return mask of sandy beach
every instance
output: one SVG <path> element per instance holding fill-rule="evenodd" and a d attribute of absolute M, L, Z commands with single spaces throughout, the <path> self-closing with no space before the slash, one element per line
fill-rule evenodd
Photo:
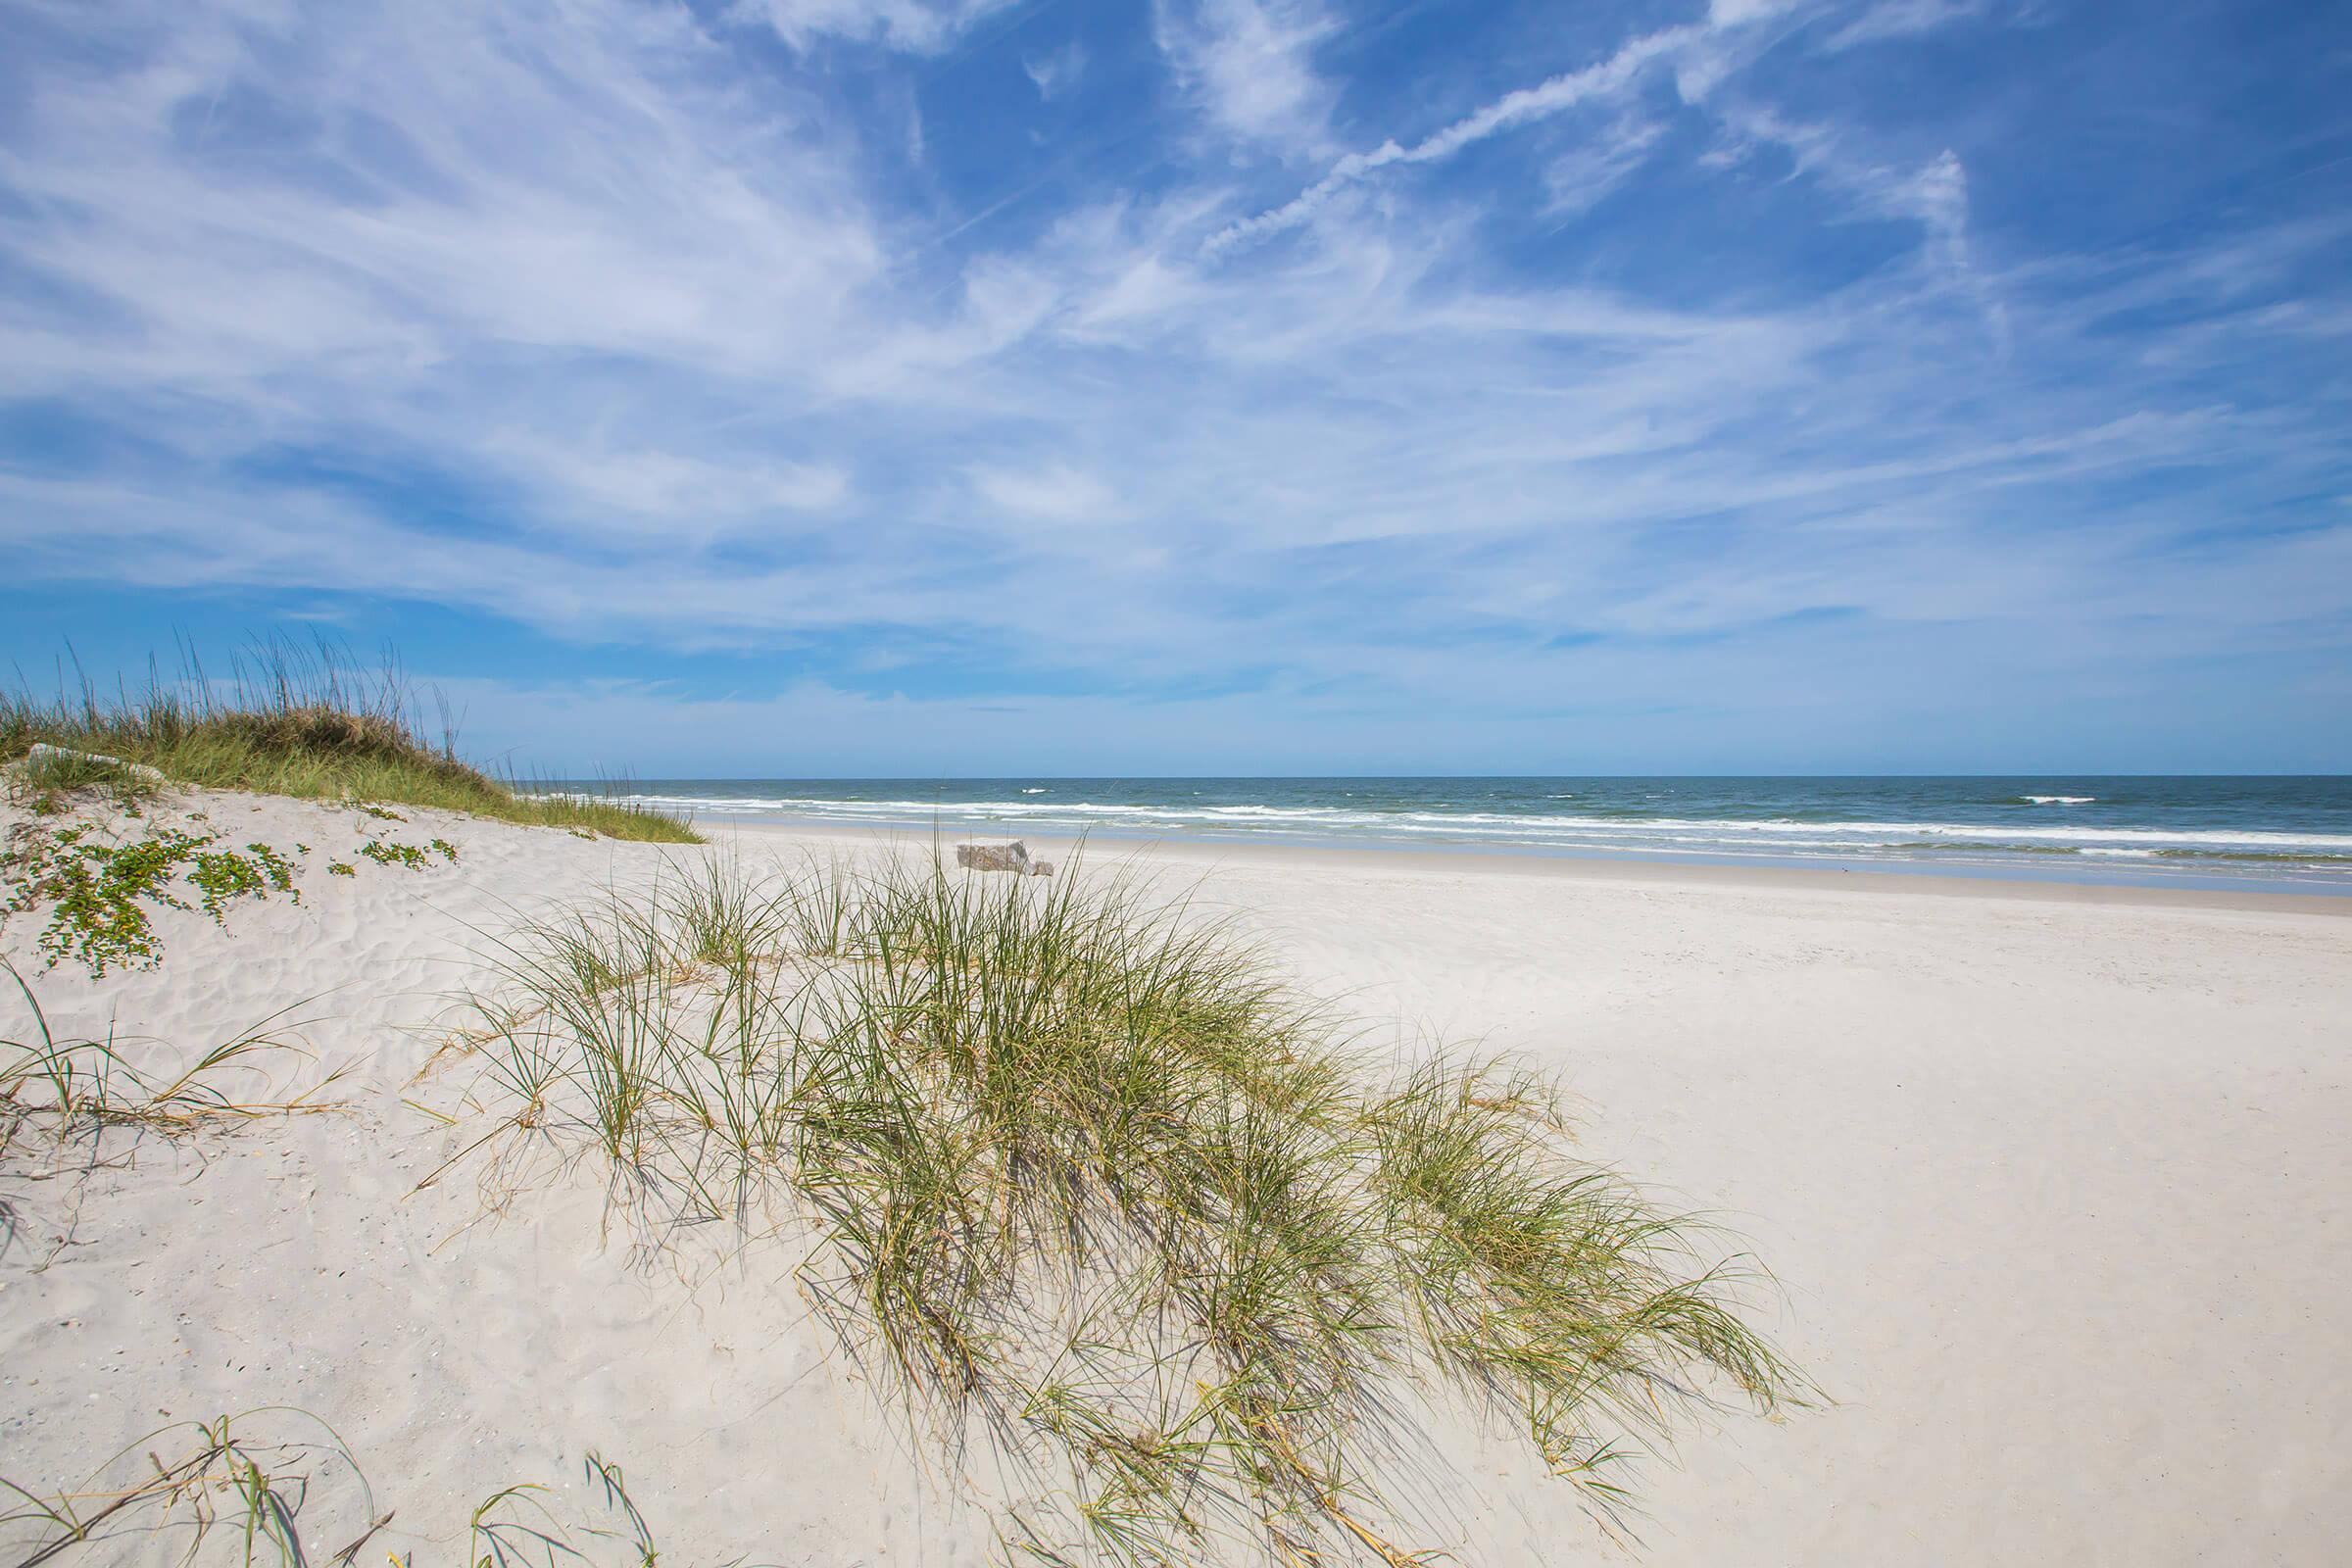
<path fill-rule="evenodd" d="M 1585 1150 L 1736 1231 L 1781 1286 L 1763 1324 L 1826 1397 L 1781 1419 L 1712 1418 L 1637 1470 L 1639 1544 L 1609 1539 L 1499 1433 L 1468 1421 L 1443 1436 L 1451 1474 L 1428 1477 L 1424 1543 L 1468 1563 L 2328 1563 L 2352 1535 L 2351 1307 L 2352 902 L 1467 855 L 1172 845 L 1093 847 L 1089 874 L 1127 864 L 1240 921 L 1300 985 L 1414 1050 L 1442 1041 L 1524 1054 L 1560 1075 L 1581 1102 Z M 578 1495 L 586 1452 L 618 1461 L 669 1562 L 957 1564 L 991 1559 L 982 1477 L 911 1443 L 786 1285 L 778 1245 L 702 1233 L 650 1256 L 613 1220 L 592 1170 L 554 1175 L 491 1213 L 474 1179 L 419 1184 L 459 1147 L 464 1059 L 437 1052 L 489 945 L 521 914 L 706 857 L 923 854 L 923 844 L 798 829 L 719 830 L 709 849 L 622 844 L 407 808 L 398 840 L 445 839 L 455 857 L 322 875 L 319 863 L 386 830 L 351 809 L 261 797 L 184 794 L 227 837 L 315 847 L 292 902 L 158 915 L 161 964 L 96 979 L 69 963 L 43 971 L 31 914 L 0 932 L 58 1033 L 141 1035 L 196 1050 L 289 1007 L 314 1060 L 271 1067 L 287 1080 L 337 1072 L 334 1111 L 108 1145 L 103 1164 L 6 1183 L 15 1227 L 0 1262 L 0 1477 L 64 1489 L 161 1425 L 272 1404 L 314 1411 L 360 1456 L 390 1520 L 374 1544 L 440 1561 L 463 1549 L 467 1509 L 489 1489 L 531 1480 Z"/>

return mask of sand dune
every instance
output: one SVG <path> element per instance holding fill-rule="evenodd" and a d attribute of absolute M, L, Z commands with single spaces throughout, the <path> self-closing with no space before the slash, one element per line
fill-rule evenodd
<path fill-rule="evenodd" d="M 1592 1152 L 1727 1218 L 1785 1287 L 1774 1333 L 1837 1403 L 1777 1422 L 1724 1419 L 1641 1469 L 1641 1548 L 1608 1540 L 1499 1433 L 1445 1432 L 1452 1475 L 1426 1479 L 1427 1544 L 1501 1563 L 2329 1562 L 2352 1531 L 2352 1425 L 2337 1392 L 2352 1378 L 2352 920 L 2320 900 L 2107 894 L 1889 877 L 1709 872 L 1475 856 L 1168 847 L 1137 855 L 1264 935 L 1301 983 L 1406 1039 L 1470 1040 L 1542 1057 L 1585 1099 Z M 953 1564 L 990 1558 L 986 1512 L 959 1499 L 992 1484 L 908 1441 L 788 1289 L 777 1246 L 697 1233 L 653 1258 L 634 1251 L 592 1170 L 576 1170 L 487 1217 L 472 1179 L 417 1187 L 461 1136 L 410 1102 L 445 1106 L 458 1062 L 417 1083 L 489 942 L 523 913 L 707 854 L 919 853 L 789 829 L 726 834 L 711 851 L 628 845 L 403 808 L 404 823 L 282 800 L 188 797 L 229 840 L 308 845 L 301 899 L 160 915 L 163 963 L 96 980 L 70 964 L 40 973 L 35 913 L 13 917 L 0 938 L 63 1033 L 119 1030 L 198 1048 L 292 1005 L 316 1062 L 279 1064 L 286 1078 L 337 1072 L 342 1111 L 111 1150 L 104 1169 L 6 1188 L 23 1220 L 0 1264 L 0 1476 L 63 1487 L 166 1421 L 287 1403 L 331 1421 L 397 1513 L 376 1544 L 437 1561 L 463 1548 L 466 1510 L 497 1486 L 540 1480 L 580 1494 L 586 1451 L 619 1459 L 669 1561 Z M 458 854 L 414 868 L 357 858 L 362 843 L 442 837 Z"/>

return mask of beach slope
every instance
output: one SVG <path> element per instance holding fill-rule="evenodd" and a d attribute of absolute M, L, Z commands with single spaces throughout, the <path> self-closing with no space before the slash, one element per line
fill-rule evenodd
<path fill-rule="evenodd" d="M 1163 847 L 1119 857 L 1262 937 L 1284 969 L 1407 1051 L 1445 1040 L 1530 1055 L 1575 1091 L 1587 1152 L 1716 1216 L 1780 1282 L 1764 1326 L 1821 1388 L 1822 1406 L 1769 1422 L 1726 1416 L 1636 1467 L 1641 1508 L 1613 1538 L 1494 1428 L 1448 1430 L 1453 1475 L 1430 1479 L 1422 1544 L 1495 1563 L 2325 1562 L 2352 1529 L 2352 1432 L 2335 1392 L 2352 1380 L 2352 1157 L 2340 1133 L 2352 1111 L 2352 922 L 2318 901 L 2140 895 L 1828 874 L 1662 873 L 1498 857 Z M 649 1252 L 585 1164 L 510 1189 L 433 1176 L 459 1145 L 447 1117 L 467 1068 L 448 1035 L 502 934 L 535 910 L 727 857 L 927 854 L 927 846 L 778 830 L 720 834 L 710 847 L 630 844 L 412 808 L 385 814 L 241 795 L 183 793 L 152 819 L 283 852 L 301 894 L 156 913 L 154 967 L 47 966 L 40 910 L 13 915 L 0 938 L 60 1036 L 141 1036 L 199 1051 L 264 1025 L 309 1053 L 264 1057 L 256 1101 L 318 1091 L 335 1108 L 108 1142 L 102 1160 L 10 1171 L 11 1235 L 0 1262 L 0 1477 L 64 1491 L 170 1422 L 294 1405 L 330 1423 L 395 1514 L 374 1542 L 428 1561 L 465 1548 L 467 1512 L 497 1487 L 546 1481 L 556 1505 L 596 1505 L 586 1455 L 619 1461 L 667 1561 L 963 1563 L 1003 1554 L 962 1469 L 909 1438 L 787 1286 L 788 1259 L 712 1234 Z"/>

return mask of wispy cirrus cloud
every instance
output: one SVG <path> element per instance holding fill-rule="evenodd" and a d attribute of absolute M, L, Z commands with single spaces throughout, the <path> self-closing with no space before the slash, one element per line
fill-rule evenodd
<path fill-rule="evenodd" d="M 825 40 L 874 44 L 918 53 L 934 53 L 946 47 L 972 25 L 1014 5 L 1017 0 L 736 0 L 733 16 L 766 24 L 795 49 L 806 49 Z"/>
<path fill-rule="evenodd" d="M 973 469 L 970 476 L 974 490 L 989 503 L 1012 514 L 1061 522 L 1108 522 L 1120 510 L 1117 494 L 1098 477 L 1056 462 L 1040 467 L 1015 470 L 984 466 Z"/>
<path fill-rule="evenodd" d="M 1990 9 L 1991 0 L 1879 0 L 1835 27 L 1826 38 L 1826 48 L 1839 50 L 1874 42 L 1911 37 L 1981 17 Z"/>
<path fill-rule="evenodd" d="M 1780 8 L 1758 2 L 1716 6 L 1705 22 L 1667 26 L 1635 35 L 1600 60 L 1553 74 L 1534 84 L 1510 90 L 1408 143 L 1391 138 L 1370 149 L 1342 155 L 1317 181 L 1288 201 L 1218 229 L 1205 243 L 1212 255 L 1304 223 L 1335 196 L 1389 168 L 1440 164 L 1486 140 L 1597 101 L 1611 101 L 1629 93 L 1652 71 L 1704 62 L 1706 81 L 1685 86 L 1695 97 L 1731 69 L 1719 55 L 1701 55 L 1700 47 L 1778 16 Z"/>

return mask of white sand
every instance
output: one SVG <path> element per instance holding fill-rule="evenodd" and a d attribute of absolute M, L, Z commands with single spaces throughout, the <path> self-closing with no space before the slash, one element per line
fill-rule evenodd
<path fill-rule="evenodd" d="M 1678 870 L 1460 855 L 1166 847 L 1148 856 L 1269 936 L 1302 981 L 1383 1025 L 1541 1055 L 1590 1103 L 1592 1151 L 1735 1222 L 1787 1287 L 1780 1340 L 1840 1403 L 1780 1423 L 1731 1419 L 1642 1469 L 1644 1562 L 1666 1564 L 2339 1562 L 2352 1533 L 2352 902 L 2110 893 L 1890 876 Z M 470 1180 L 411 1192 L 457 1137 L 401 1102 L 481 940 L 524 908 L 704 853 L 596 842 L 416 811 L 401 826 L 287 802 L 216 796 L 203 803 L 232 839 L 314 845 L 301 905 L 239 906 L 223 934 L 196 915 L 165 916 L 162 967 L 95 982 L 69 964 L 36 980 L 60 1032 L 122 1030 L 199 1048 L 292 1003 L 352 1108 L 172 1146 L 150 1142 L 124 1169 L 0 1188 L 25 1218 L 0 1264 L 0 1477 L 64 1486 L 165 1421 L 284 1402 L 317 1411 L 359 1452 L 394 1524 L 372 1544 L 454 1561 L 471 1503 L 515 1480 L 558 1482 L 577 1496 L 586 1449 L 621 1460 L 669 1562 L 956 1563 L 988 1557 L 986 1529 L 850 1376 L 780 1278 L 790 1259 L 712 1245 L 648 1269 L 605 1227 L 594 1183 L 524 1196 L 500 1223 L 480 1225 Z M 1532 1483 L 1510 1446 L 1462 1441 L 1461 1533 L 1420 1542 L 1506 1565 L 1637 1559 L 1599 1537 L 1561 1488 Z M 325 877 L 322 861 L 378 833 L 458 843 L 462 863 Z M 841 839 L 763 830 L 732 841 L 749 856 Z M 0 951 L 30 972 L 35 916 L 0 932 Z"/>

